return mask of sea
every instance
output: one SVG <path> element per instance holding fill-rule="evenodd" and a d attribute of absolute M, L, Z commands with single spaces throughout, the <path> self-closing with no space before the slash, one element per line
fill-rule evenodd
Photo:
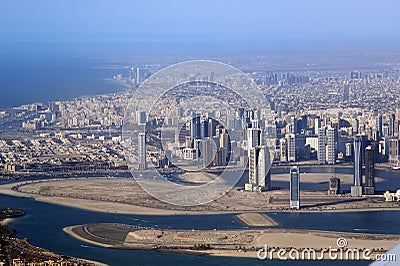
<path fill-rule="evenodd" d="M 5 46 L 0 44 L 0 90 L 1 94 L 0 101 L 0 110 L 2 110 L 25 104 L 40 102 L 48 103 L 49 101 L 66 100 L 85 95 L 92 95 L 118 92 L 124 90 L 124 87 L 112 81 L 113 76 L 120 74 L 127 76 L 129 71 L 123 67 L 130 63 L 133 64 L 136 62 L 129 62 L 124 65 L 120 61 L 116 63 L 108 59 L 107 55 L 95 54 L 83 54 L 77 45 L 56 44 L 22 43 L 13 43 L 15 44 Z"/>

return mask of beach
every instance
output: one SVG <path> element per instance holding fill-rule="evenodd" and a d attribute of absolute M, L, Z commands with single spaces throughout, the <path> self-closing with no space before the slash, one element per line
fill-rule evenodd
<path fill-rule="evenodd" d="M 280 212 L 284 211 L 305 212 L 318 212 L 322 211 L 329 212 L 360 211 L 389 210 L 400 210 L 397 203 L 378 201 L 379 195 L 373 198 L 367 197 L 356 198 L 344 195 L 328 195 L 323 191 L 301 191 L 301 210 L 292 210 L 288 209 L 289 195 L 289 190 L 276 190 L 264 192 L 245 192 L 235 188 L 216 200 L 207 204 L 187 207 L 169 204 L 158 200 L 147 193 L 140 187 L 134 179 L 130 178 L 65 178 L 63 179 L 51 179 L 13 183 L 0 186 L 0 194 L 22 197 L 30 197 L 40 201 L 89 210 L 111 213 L 127 214 L 156 215 L 199 214 L 243 213 L 250 212 Z"/>
<path fill-rule="evenodd" d="M 86 225 L 80 225 L 64 228 L 64 231 L 76 238 L 91 244 L 107 247 L 129 249 L 143 249 L 169 251 L 186 253 L 189 252 L 217 256 L 229 256 L 250 257 L 257 258 L 257 251 L 266 246 L 277 249 L 313 249 L 318 250 L 331 247 L 336 248 L 341 248 L 338 243 L 338 239 L 343 239 L 346 243 L 343 249 L 370 249 L 373 254 L 379 254 L 388 250 L 399 242 L 400 235 L 363 234 L 357 233 L 334 232 L 311 230 L 273 229 L 221 230 L 170 230 L 143 228 L 117 224 L 90 224 Z"/>

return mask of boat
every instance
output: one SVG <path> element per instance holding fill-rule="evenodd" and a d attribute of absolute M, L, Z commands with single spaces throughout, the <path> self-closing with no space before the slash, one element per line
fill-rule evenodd
<path fill-rule="evenodd" d="M 393 166 L 392 169 L 395 170 L 400 170 L 400 166 Z"/>

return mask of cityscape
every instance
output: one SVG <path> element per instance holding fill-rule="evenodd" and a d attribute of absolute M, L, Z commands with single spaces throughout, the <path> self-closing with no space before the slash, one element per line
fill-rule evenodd
<path fill-rule="evenodd" d="M 0 265 L 260 265 L 264 263 L 306 265 L 396 265 L 400 255 L 400 69 L 398 3 L 392 0 L 344 1 L 248 1 L 192 3 L 178 0 L 135 2 L 119 0 L 112 4 L 106 1 L 73 3 L 39 0 L 35 4 L 23 0 L 4 4 L 4 10 L 0 10 L 0 87 L 2 94 L 0 98 Z"/>

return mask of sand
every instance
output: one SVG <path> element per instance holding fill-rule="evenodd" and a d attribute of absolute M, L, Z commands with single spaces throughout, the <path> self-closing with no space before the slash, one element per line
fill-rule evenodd
<path fill-rule="evenodd" d="M 169 230 L 137 228 L 132 228 L 132 230 L 127 232 L 124 242 L 112 246 L 113 248 L 136 249 L 159 249 L 167 251 L 172 248 L 176 251 L 181 252 L 189 251 L 204 254 L 219 256 L 224 256 L 257 257 L 257 250 L 266 246 L 273 248 L 284 248 L 288 249 L 293 248 L 299 249 L 310 248 L 317 250 L 324 248 L 338 248 L 337 241 L 338 238 L 344 238 L 347 242 L 346 248 L 353 249 L 367 249 L 376 250 L 378 254 L 388 250 L 397 244 L 400 239 L 400 235 L 361 234 L 355 233 L 335 232 L 307 230 L 269 229 L 251 230 Z M 119 232 L 116 224 L 98 224 L 92 225 L 88 224 L 66 228 L 65 231 L 75 237 L 83 241 L 93 244 L 110 247 L 110 245 L 105 245 L 101 241 L 92 241 L 97 238 L 96 231 L 103 235 L 105 231 Z M 113 234 L 107 234 L 106 238 L 102 237 L 108 241 L 113 238 Z M 203 249 L 195 248 L 202 245 L 211 247 L 211 249 Z M 117 240 L 121 240 L 120 233 Z"/>
<path fill-rule="evenodd" d="M 58 179 L 31 181 L 2 185 L 0 187 L 1 194 L 23 197 L 31 197 L 39 201 L 95 211 L 111 213 L 148 215 L 204 214 L 236 213 L 235 214 L 251 212 L 251 213 L 270 212 L 293 211 L 288 208 L 289 190 L 277 190 L 265 192 L 245 192 L 235 188 L 216 200 L 207 204 L 189 207 L 172 205 L 159 201 L 148 194 L 131 178 L 66 178 Z M 343 195 L 337 196 L 328 196 L 325 192 L 301 191 L 301 210 L 295 212 L 318 212 L 322 211 L 331 212 L 354 211 L 393 210 L 400 210 L 397 203 L 373 202 L 367 197 L 358 199 Z M 18 186 L 18 190 L 12 189 L 14 186 Z"/>
<path fill-rule="evenodd" d="M 12 221 L 14 219 L 12 218 L 6 218 L 0 221 L 1 226 L 2 225 L 6 225 Z"/>
<path fill-rule="evenodd" d="M 249 226 L 253 226 L 255 227 L 259 226 L 263 227 L 268 226 L 276 226 L 280 224 L 266 214 L 254 213 L 243 213 L 236 216 L 240 221 Z"/>

